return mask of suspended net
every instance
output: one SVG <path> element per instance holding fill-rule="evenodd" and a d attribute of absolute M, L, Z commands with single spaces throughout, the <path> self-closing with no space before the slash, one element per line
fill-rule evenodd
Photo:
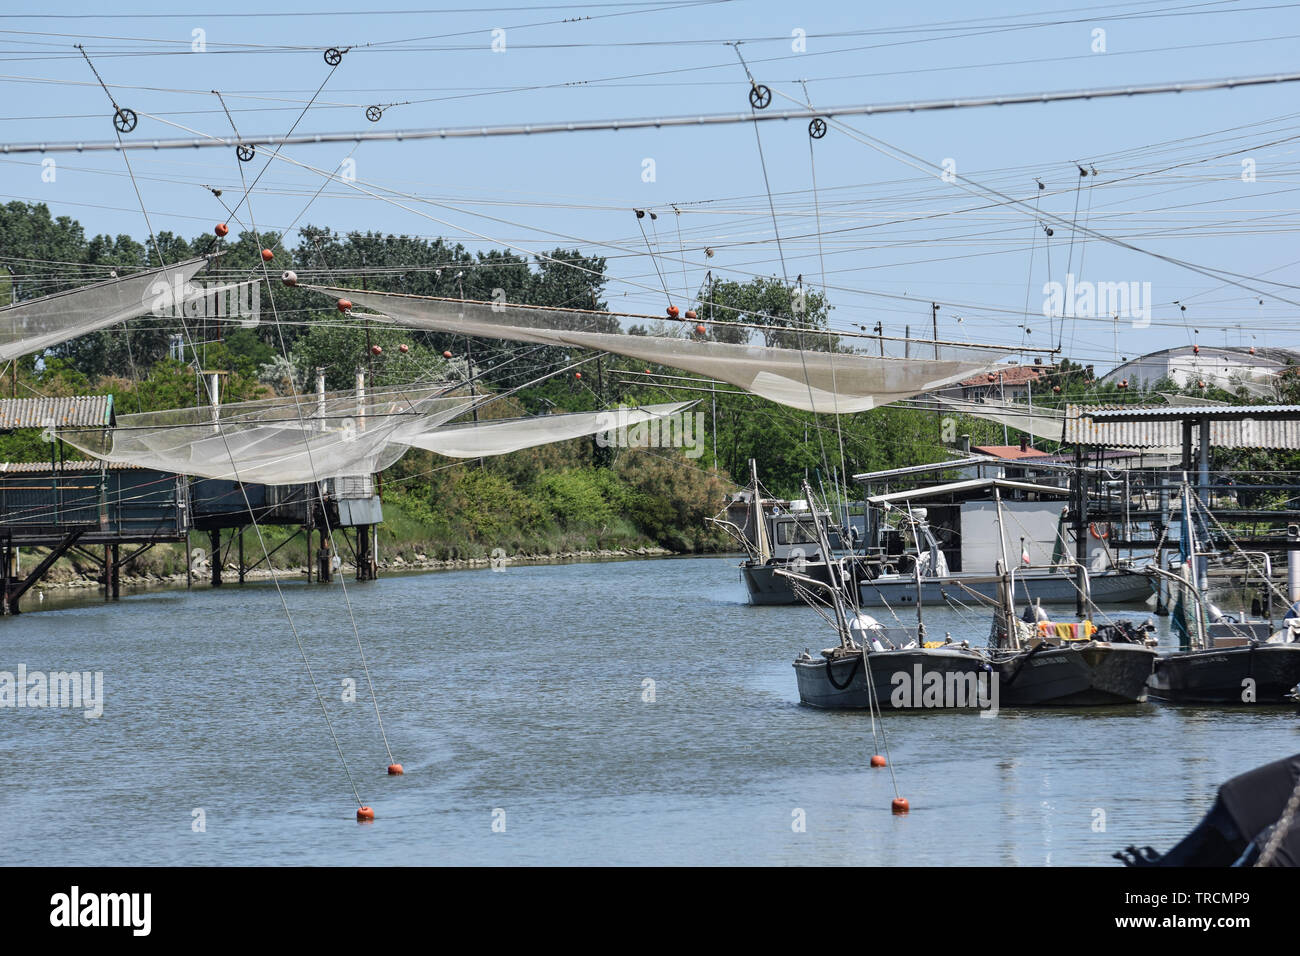
<path fill-rule="evenodd" d="M 164 267 L 142 271 L 124 278 L 110 279 L 81 288 L 54 294 L 0 308 L 0 361 L 40 352 L 74 338 L 150 313 L 168 314 L 175 305 L 193 297 L 194 290 L 189 281 L 210 261 L 207 256 Z"/>
<path fill-rule="evenodd" d="M 994 422 L 1046 440 L 1061 441 L 1064 431 L 1065 411 L 1048 408 L 1033 408 L 1023 403 L 1004 401 L 978 401 L 934 396 L 938 408 Z"/>
<path fill-rule="evenodd" d="M 693 406 L 694 401 L 592 412 L 557 414 L 487 422 L 444 425 L 430 418 L 402 426 L 394 436 L 394 440 L 448 457 L 465 459 L 500 455 L 523 449 L 591 435 L 600 435 L 611 444 L 632 443 L 639 440 L 635 430 L 648 423 L 671 419 Z"/>
<path fill-rule="evenodd" d="M 343 392 L 160 411 L 118 416 L 116 428 L 59 430 L 59 438 L 95 458 L 192 476 L 266 484 L 296 484 L 336 477 L 372 474 L 389 466 L 405 452 L 407 445 L 393 439 L 404 425 L 429 430 L 468 410 L 481 399 L 447 394 L 448 386 L 441 384 Z"/>
<path fill-rule="evenodd" d="M 1003 357 L 995 348 L 912 341 L 907 347 L 924 355 L 882 356 L 828 349 L 843 348 L 834 331 L 798 331 L 804 348 L 774 347 L 612 331 L 619 324 L 616 314 L 435 298 L 324 287 L 310 287 L 318 292 L 381 312 L 399 325 L 480 337 L 604 351 L 715 378 L 781 404 L 818 413 L 850 413 L 888 404 L 951 384 L 991 368 Z M 782 338 L 795 338 L 793 329 L 781 331 Z M 651 316 L 627 316 L 644 321 L 657 321 Z"/>

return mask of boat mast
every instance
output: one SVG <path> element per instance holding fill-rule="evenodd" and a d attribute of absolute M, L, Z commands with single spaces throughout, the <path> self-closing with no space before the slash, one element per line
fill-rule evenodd
<path fill-rule="evenodd" d="M 849 646 L 850 638 L 846 611 L 844 606 L 845 590 L 839 568 L 830 550 L 828 536 L 821 520 L 817 502 L 813 495 L 807 477 L 802 481 L 802 488 L 806 499 L 809 503 L 813 524 L 817 534 L 819 547 L 827 570 L 837 622 L 840 629 L 842 646 Z"/>
<path fill-rule="evenodd" d="M 771 558 L 772 553 L 767 540 L 765 520 L 757 471 L 756 459 L 750 460 L 753 491 L 752 502 L 756 539 L 760 563 L 764 563 Z"/>
<path fill-rule="evenodd" d="M 998 570 L 1000 581 L 999 589 L 1001 598 L 999 610 L 1005 617 L 1004 625 L 1006 634 L 1004 642 L 1007 646 L 1018 649 L 1020 645 L 1019 638 L 1016 628 L 1016 620 L 1014 600 L 1014 583 L 1011 575 L 1006 546 L 1000 489 L 995 484 L 994 493 L 1000 547 L 1002 556 Z"/>

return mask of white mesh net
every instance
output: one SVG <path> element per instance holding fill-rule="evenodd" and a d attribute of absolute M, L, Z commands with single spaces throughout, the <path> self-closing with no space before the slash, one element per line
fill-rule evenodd
<path fill-rule="evenodd" d="M 493 456 L 570 439 L 635 427 L 643 423 L 680 414 L 695 403 L 685 402 L 604 411 L 547 415 L 516 419 L 447 425 L 425 420 L 400 427 L 393 440 L 453 458 L 472 458 Z"/>
<path fill-rule="evenodd" d="M 69 340 L 149 313 L 183 299 L 188 282 L 210 261 L 205 257 L 189 260 L 169 266 L 142 271 L 124 278 L 106 280 L 82 288 L 54 294 L 0 308 L 0 361 L 39 352 Z"/>
<path fill-rule="evenodd" d="M 405 425 L 428 430 L 468 410 L 478 400 L 462 395 L 448 395 L 446 384 L 369 390 L 360 396 L 355 391 L 188 408 L 119 416 L 116 429 L 60 429 L 58 437 L 95 458 L 193 476 L 268 484 L 292 484 L 381 471 L 399 458 L 408 447 L 393 437 Z"/>
<path fill-rule="evenodd" d="M 816 350 L 818 340 L 825 346 L 834 332 L 801 331 L 806 348 L 784 348 L 608 331 L 618 323 L 615 314 L 476 302 L 312 286 L 315 291 L 381 312 L 401 325 L 474 336 L 605 351 L 676 368 L 722 380 L 780 404 L 818 413 L 851 413 L 898 401 L 950 384 L 992 367 L 1002 356 L 987 348 L 913 342 L 910 347 L 926 356 L 879 356 L 855 352 Z"/>

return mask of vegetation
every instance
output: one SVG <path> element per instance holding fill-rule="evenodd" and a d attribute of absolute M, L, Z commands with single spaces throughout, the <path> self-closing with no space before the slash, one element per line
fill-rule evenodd
<path fill-rule="evenodd" d="M 484 556 L 500 546 L 510 553 L 549 553 L 656 545 L 678 551 L 709 550 L 725 544 L 705 523 L 757 458 L 765 485 L 777 494 L 797 497 L 800 481 L 935 461 L 967 434 L 975 444 L 1002 443 L 1003 427 L 978 419 L 953 420 L 916 408 L 890 407 L 831 419 L 779 406 L 731 388 L 697 380 L 694 392 L 658 384 L 679 371 L 610 356 L 395 328 L 340 313 L 306 284 L 605 311 L 605 259 L 562 248 L 531 261 L 510 251 L 477 251 L 439 240 L 303 227 L 295 248 L 248 232 L 224 240 L 159 233 L 156 246 L 124 235 L 86 237 L 80 224 L 67 217 L 52 218 L 45 205 L 13 202 L 0 207 L 0 304 L 70 288 L 122 271 L 219 250 L 222 254 L 200 280 L 261 280 L 261 322 L 250 328 L 200 319 L 187 324 L 178 359 L 175 318 L 147 318 L 77 339 L 9 366 L 0 380 L 9 395 L 113 394 L 118 414 L 193 405 L 204 400 L 195 370 L 225 370 L 225 402 L 313 389 L 318 368 L 330 389 L 349 389 L 360 367 L 376 385 L 473 377 L 475 388 L 499 397 L 479 414 L 499 418 L 697 398 L 704 431 L 698 458 L 677 449 L 609 449 L 581 439 L 481 461 L 460 462 L 412 450 L 381 477 L 387 517 L 380 538 L 381 553 L 451 558 Z M 775 277 L 709 283 L 696 319 L 646 320 L 627 331 L 833 350 L 849 349 L 851 340 L 829 333 L 830 304 L 820 292 L 791 288 Z M 1097 382 L 1092 368 L 1064 360 L 1035 387 L 1035 406 L 1138 400 L 1150 395 Z M 55 453 L 36 431 L 0 434 L 0 459 L 43 461 Z M 1236 451 L 1223 464 L 1254 471 L 1281 466 L 1276 457 Z M 1300 378 L 1287 376 L 1283 400 L 1300 401 Z M 618 328 L 617 319 L 597 315 L 584 320 L 597 329 Z M 1189 389 L 1204 398 L 1241 399 L 1214 389 Z M 300 274 L 299 288 L 277 280 L 287 268 Z M 291 546 L 283 552 L 286 562 L 303 559 Z M 159 568 L 178 559 L 158 551 Z M 262 263 L 262 248 L 273 250 L 271 263 Z M 797 322 L 804 331 L 772 328 Z"/>

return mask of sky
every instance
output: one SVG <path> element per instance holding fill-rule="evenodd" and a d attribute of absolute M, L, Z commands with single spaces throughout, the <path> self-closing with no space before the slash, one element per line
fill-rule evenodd
<path fill-rule="evenodd" d="M 888 335 L 929 336 L 936 302 L 940 339 L 1060 348 L 1068 357 L 1104 368 L 1143 352 L 1187 344 L 1300 347 L 1300 249 L 1296 243 L 1300 84 L 836 119 L 816 142 L 803 121 L 500 138 L 293 146 L 268 165 L 262 153 L 242 169 L 230 148 L 132 153 L 131 164 L 153 229 L 196 235 L 228 217 L 208 186 L 237 198 L 259 177 L 233 226 L 290 232 L 304 224 L 451 239 L 474 249 L 511 248 L 523 254 L 570 246 L 608 257 L 610 309 L 663 315 L 667 300 L 690 302 L 704 281 L 775 276 L 827 292 L 836 328 L 881 325 Z M 0 17 L 0 143 L 113 140 L 112 105 L 74 44 L 82 43 L 117 102 L 142 114 L 130 140 L 214 135 L 342 132 L 660 117 L 748 111 L 749 73 L 773 92 L 771 109 L 847 106 L 1241 77 L 1295 70 L 1300 2 L 1011 2 L 994 14 L 947 0 L 926 5 L 728 0 L 551 3 L 376 0 L 374 10 L 322 0 L 268 8 L 240 0 L 188 14 L 124 0 L 108 15 L 104 3 L 7 3 Z M 98 232 L 146 237 L 149 230 L 119 153 L 0 154 L 0 201 L 38 201 Z M 1053 281 L 1084 296 L 1069 318 L 1051 317 Z M 1122 282 L 1130 302 L 1089 296 Z M 328 46 L 347 50 L 333 71 L 321 55 Z"/>

